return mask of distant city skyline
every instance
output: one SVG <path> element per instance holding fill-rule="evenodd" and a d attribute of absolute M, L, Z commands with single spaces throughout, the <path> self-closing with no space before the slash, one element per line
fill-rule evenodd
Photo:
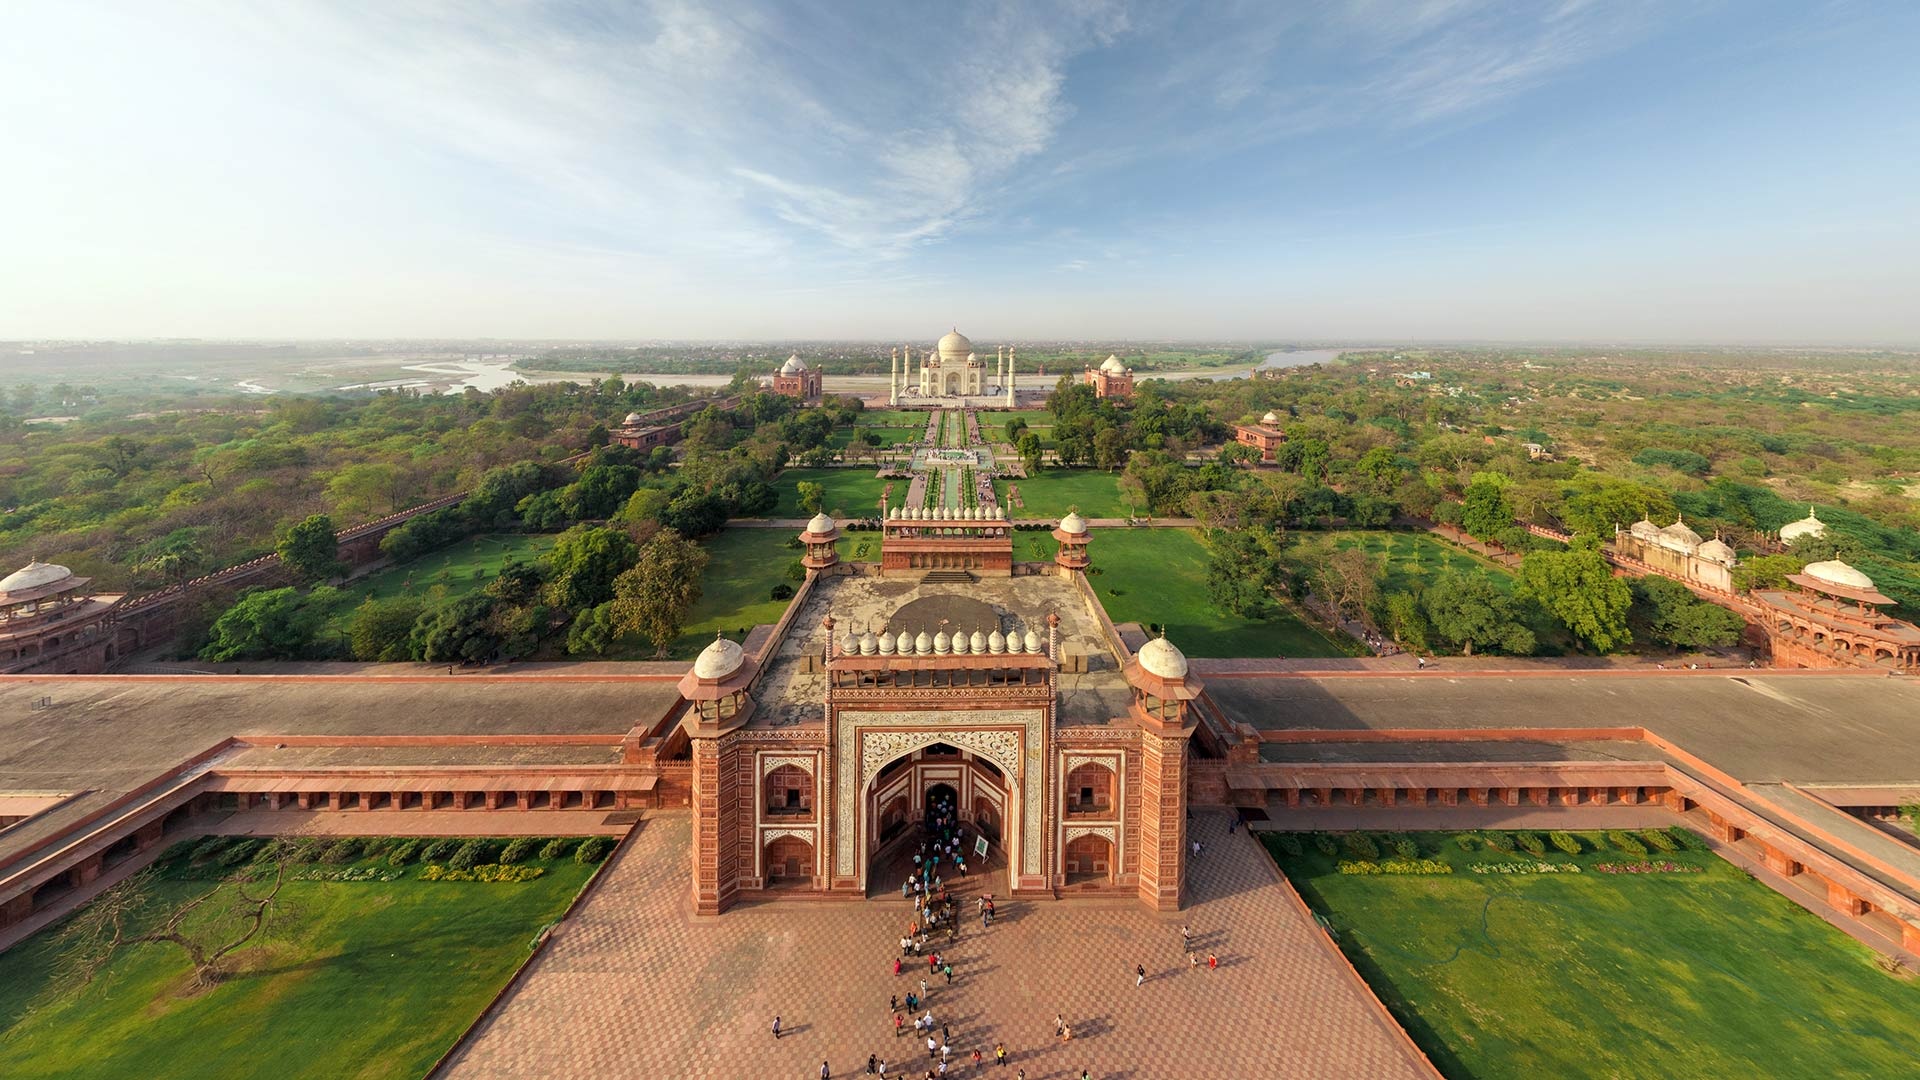
<path fill-rule="evenodd" d="M 953 323 L 981 340 L 1920 344 L 1920 76 L 1912 63 L 1920 6 L 1869 2 L 1482 2 L 853 4 L 155 4 L 27 2 L 11 5 L 0 45 L 0 119 L 11 161 L 0 173 L 0 338 L 930 340 Z"/>

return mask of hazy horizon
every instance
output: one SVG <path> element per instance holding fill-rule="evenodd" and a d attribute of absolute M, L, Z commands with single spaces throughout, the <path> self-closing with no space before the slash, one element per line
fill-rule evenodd
<path fill-rule="evenodd" d="M 951 324 L 984 341 L 1240 342 L 1348 345 L 1911 347 L 1920 343 L 1920 76 L 1907 53 L 1920 34 L 1920 7 L 1887 3 L 1349 1 L 1321 4 L 968 4 L 935 10 L 893 5 L 499 4 L 75 4 L 14 4 L 0 51 L 0 113 L 16 163 L 0 173 L 0 341 L 929 342 Z"/>

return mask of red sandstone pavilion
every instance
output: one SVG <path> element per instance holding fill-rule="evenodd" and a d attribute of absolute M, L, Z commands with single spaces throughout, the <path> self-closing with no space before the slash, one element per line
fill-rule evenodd
<path fill-rule="evenodd" d="M 1061 555 L 1051 564 L 1013 564 L 1009 523 L 995 506 L 967 512 L 894 508 L 887 516 L 879 574 L 834 559 L 835 522 L 818 514 L 802 532 L 809 577 L 756 664 L 737 643 L 720 638 L 705 650 L 678 686 L 688 708 L 629 738 L 629 760 L 638 763 L 684 757 L 692 762 L 689 800 L 695 815 L 694 890 L 696 911 L 717 914 L 748 894 L 800 891 L 855 897 L 896 888 L 906 870 L 896 865 L 931 800 L 952 799 L 986 846 L 976 864 L 1005 874 L 1011 896 L 1057 895 L 1060 890 L 1135 897 L 1160 910 L 1180 906 L 1189 746 L 1198 734 L 1205 753 L 1219 745 L 1219 733 L 1201 733 L 1200 684 L 1173 643 L 1157 638 L 1129 651 L 1085 584 L 1087 525 L 1076 513 L 1060 523 Z"/>

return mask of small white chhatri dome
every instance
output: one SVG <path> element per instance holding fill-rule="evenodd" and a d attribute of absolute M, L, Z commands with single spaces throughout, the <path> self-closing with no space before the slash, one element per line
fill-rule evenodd
<path fill-rule="evenodd" d="M 991 654 L 997 655 L 1004 654 L 1007 649 L 1007 639 L 1000 629 L 996 629 L 988 636 L 988 649 Z"/>
<path fill-rule="evenodd" d="M 1028 630 L 1024 636 L 1025 652 L 1032 654 L 1037 654 L 1041 652 L 1041 643 L 1036 633 L 1032 630 Z"/>
<path fill-rule="evenodd" d="M 1829 584 L 1860 590 L 1871 590 L 1876 587 L 1869 576 L 1840 560 L 1829 560 L 1809 564 L 1803 569 L 1806 575 Z"/>
<path fill-rule="evenodd" d="M 1660 530 L 1662 535 L 1689 548 L 1696 548 L 1701 542 L 1702 538 L 1695 532 L 1685 525 L 1683 519 L 1677 517 L 1675 523 Z"/>
<path fill-rule="evenodd" d="M 1260 420 L 1261 424 L 1271 426 L 1279 424 L 1280 420 L 1274 411 L 1267 411 Z"/>
<path fill-rule="evenodd" d="M 1169 679 L 1184 678 L 1188 671 L 1188 661 L 1182 652 L 1164 637 L 1149 640 L 1137 653 L 1137 659 L 1142 669 L 1156 676 Z"/>
<path fill-rule="evenodd" d="M 823 513 L 818 513 L 808 522 L 807 531 L 816 535 L 822 535 L 832 532 L 836 526 L 833 519 Z"/>
<path fill-rule="evenodd" d="M 796 354 L 792 354 L 785 362 L 780 369 L 780 375 L 796 375 L 804 372 L 808 369 L 805 364 Z"/>
<path fill-rule="evenodd" d="M 1817 518 L 1814 507 L 1810 506 L 1808 517 L 1787 524 L 1780 529 L 1779 534 L 1781 541 L 1790 543 L 1797 539 L 1808 537 L 1818 538 L 1824 535 L 1827 526 Z"/>
<path fill-rule="evenodd" d="M 636 411 L 627 413 L 622 422 L 622 426 L 635 426 L 641 424 L 644 419 L 640 413 Z"/>
<path fill-rule="evenodd" d="M 933 650 L 933 638 L 923 630 L 915 637 L 915 654 L 931 654 Z"/>
<path fill-rule="evenodd" d="M 1126 369 L 1124 365 L 1117 357 L 1117 355 L 1111 355 L 1101 364 L 1101 370 L 1110 374 L 1124 374 Z"/>
<path fill-rule="evenodd" d="M 1696 553 L 1699 557 L 1720 563 L 1731 567 L 1737 559 L 1734 550 L 1722 540 L 1717 537 L 1701 544 Z"/>
<path fill-rule="evenodd" d="M 1070 511 L 1068 515 L 1061 520 L 1059 527 L 1063 532 L 1076 535 L 1085 534 L 1088 530 L 1088 522 L 1076 512 Z"/>
<path fill-rule="evenodd" d="M 912 655 L 915 651 L 915 640 L 904 628 L 897 636 L 897 653 L 901 655 Z"/>
<path fill-rule="evenodd" d="M 68 567 L 33 560 L 26 566 L 0 580 L 0 593 L 18 592 L 39 588 L 66 580 L 74 576 Z"/>
<path fill-rule="evenodd" d="M 693 667 L 693 673 L 697 678 L 714 680 L 723 679 L 737 671 L 743 663 L 744 655 L 741 645 L 723 637 L 717 637 L 698 656 Z"/>
<path fill-rule="evenodd" d="M 969 650 L 972 654 L 980 655 L 987 653 L 987 643 L 985 637 L 980 631 L 976 630 L 970 635 Z"/>

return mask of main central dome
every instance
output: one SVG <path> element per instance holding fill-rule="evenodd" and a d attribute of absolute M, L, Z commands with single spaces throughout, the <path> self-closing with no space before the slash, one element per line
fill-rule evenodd
<path fill-rule="evenodd" d="M 963 362 L 974 351 L 972 342 L 955 328 L 939 340 L 936 347 L 940 357 L 944 360 L 950 359 Z"/>

